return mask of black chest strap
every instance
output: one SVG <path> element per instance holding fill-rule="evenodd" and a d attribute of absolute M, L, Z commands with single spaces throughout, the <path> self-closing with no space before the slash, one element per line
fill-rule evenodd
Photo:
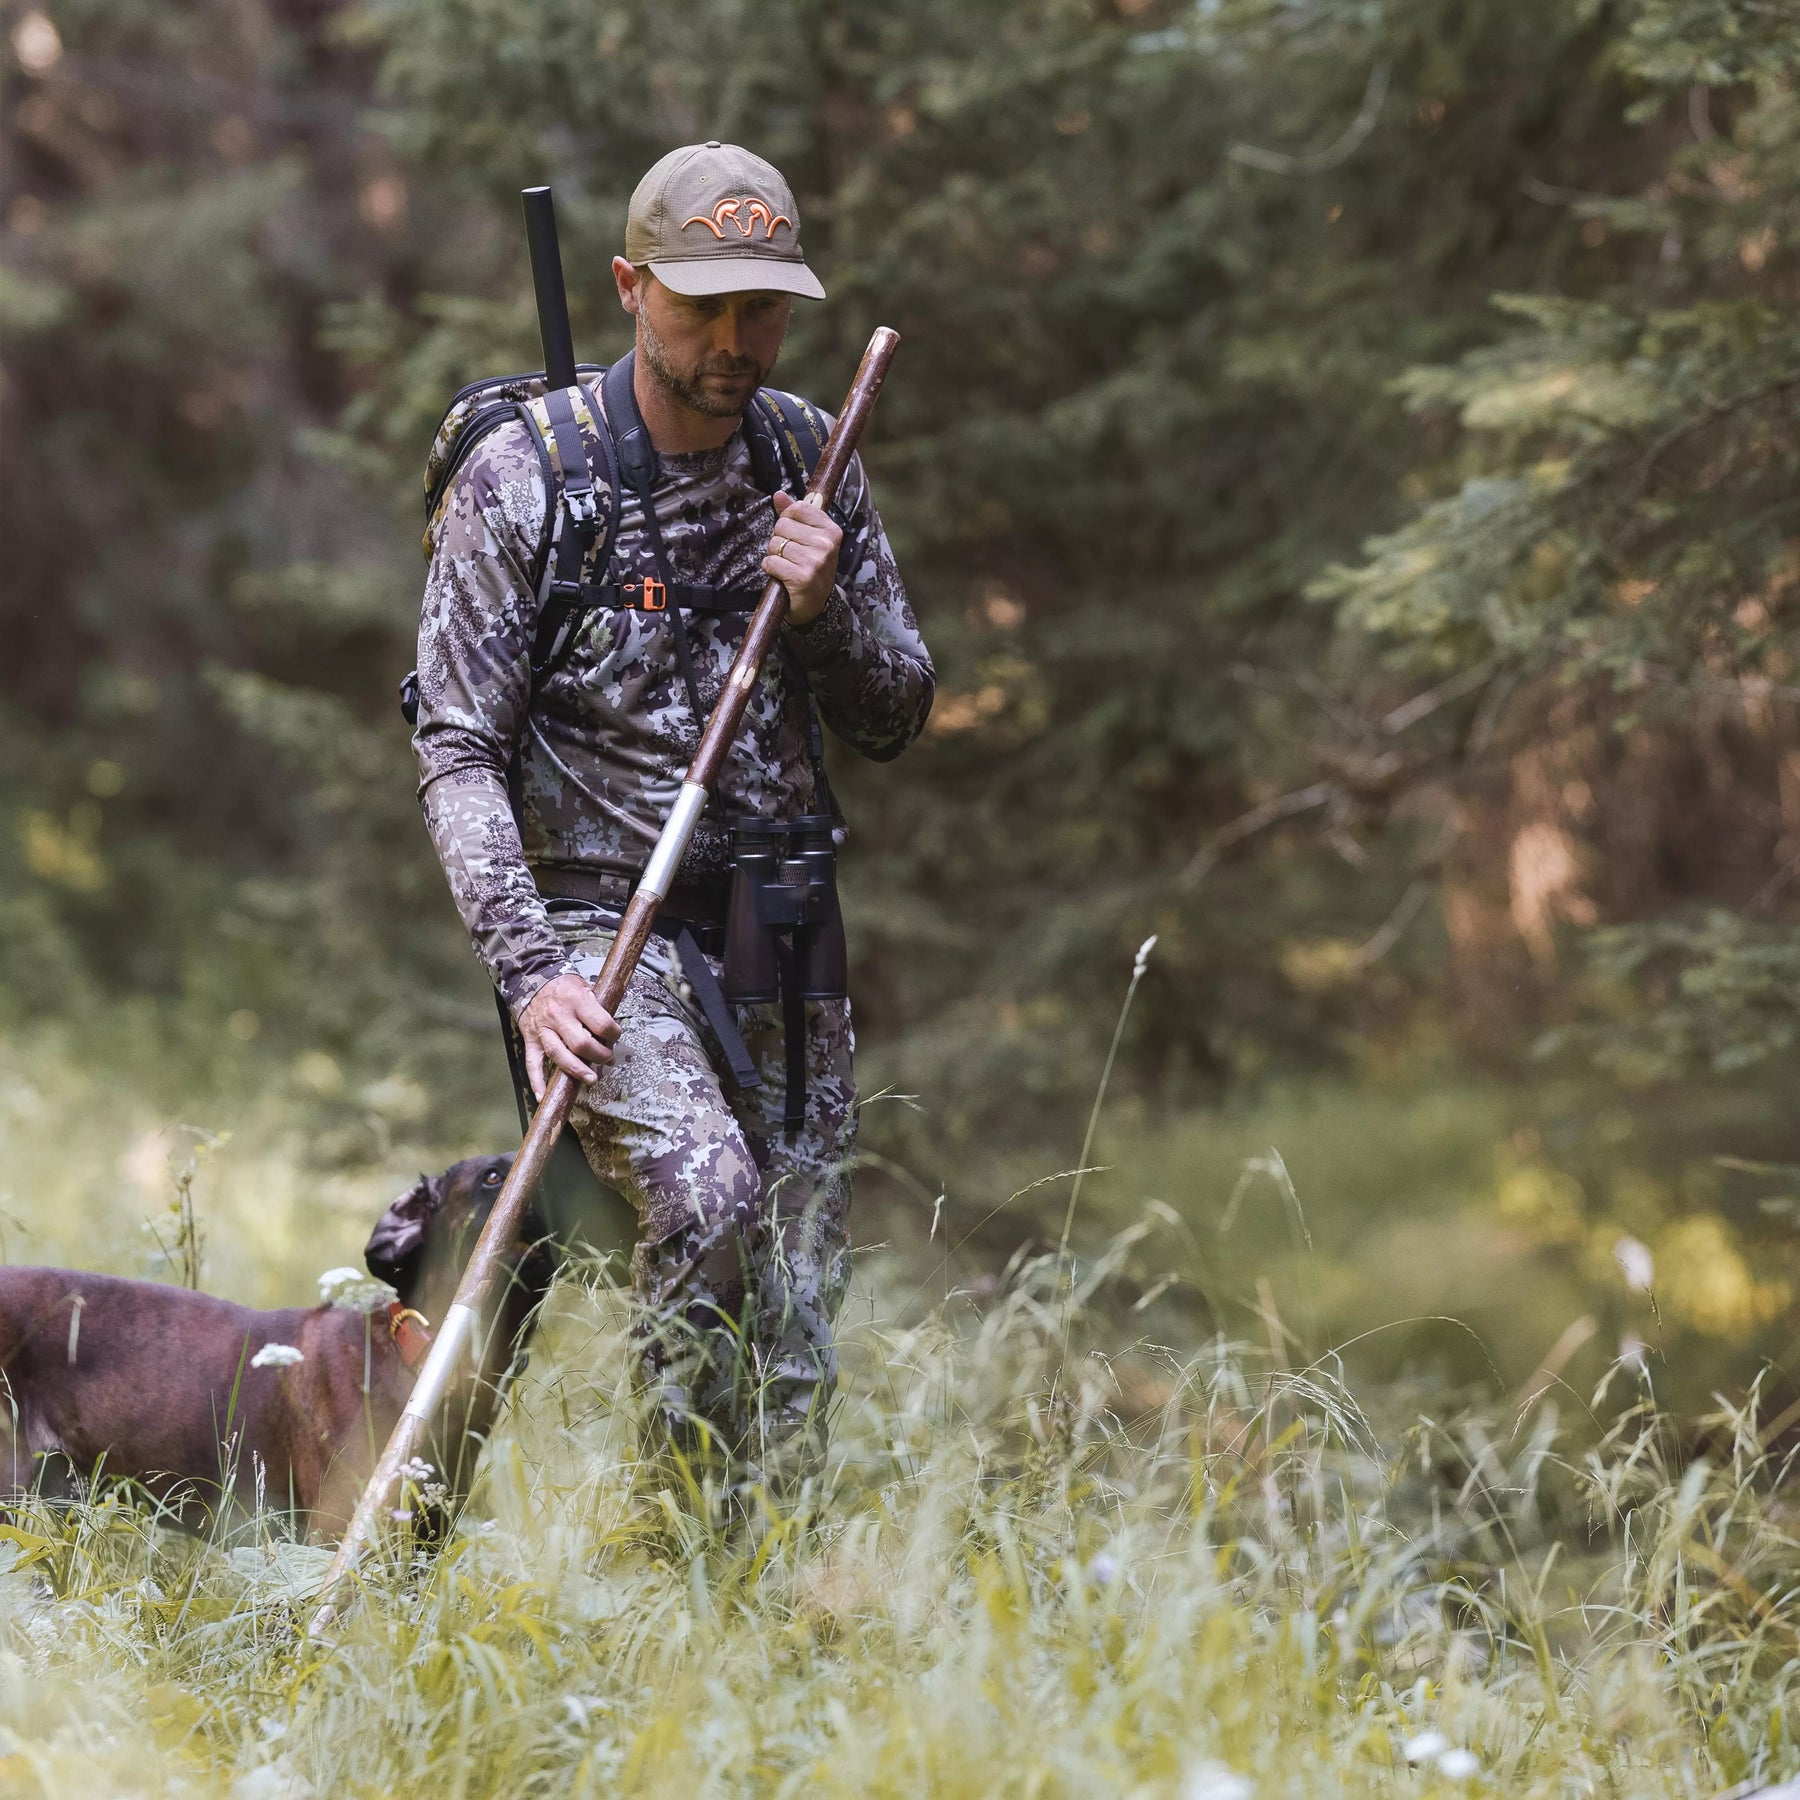
<path fill-rule="evenodd" d="M 721 588 L 678 582 L 666 582 L 657 576 L 646 575 L 611 584 L 595 584 L 582 590 L 584 602 L 592 608 L 658 613 L 675 609 L 718 616 L 745 615 L 753 612 L 761 597 L 761 588 Z"/>

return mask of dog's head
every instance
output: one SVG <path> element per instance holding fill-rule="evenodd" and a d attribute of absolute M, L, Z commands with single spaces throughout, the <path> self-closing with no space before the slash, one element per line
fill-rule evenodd
<path fill-rule="evenodd" d="M 365 1247 L 365 1263 L 373 1275 L 396 1289 L 404 1305 L 417 1307 L 435 1317 L 466 1264 L 514 1160 L 512 1155 L 463 1159 L 438 1176 L 423 1176 L 388 1205 Z M 511 1261 L 515 1276 L 537 1286 L 548 1286 L 550 1256 L 547 1230 L 534 1207 L 528 1207 L 521 1224 L 520 1242 Z"/>

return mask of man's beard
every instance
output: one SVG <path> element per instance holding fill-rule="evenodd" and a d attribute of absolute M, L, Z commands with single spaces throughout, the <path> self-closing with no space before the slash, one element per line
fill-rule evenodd
<path fill-rule="evenodd" d="M 723 352 L 707 355 L 689 372 L 678 371 L 667 347 L 655 332 L 642 310 L 637 315 L 637 346 L 655 379 L 673 398 L 691 411 L 713 418 L 735 417 L 741 413 L 752 394 L 770 372 L 748 356 L 733 357 Z M 709 376 L 741 377 L 746 381 L 741 398 L 731 398 L 709 388 L 704 379 Z"/>

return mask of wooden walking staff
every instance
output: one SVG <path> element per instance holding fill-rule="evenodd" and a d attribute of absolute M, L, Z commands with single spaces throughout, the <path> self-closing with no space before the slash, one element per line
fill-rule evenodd
<path fill-rule="evenodd" d="M 325 1581 L 310 1634 L 325 1635 L 336 1617 L 338 1591 L 365 1549 L 379 1515 L 389 1505 L 402 1467 L 414 1457 L 479 1325 L 483 1305 L 500 1277 L 528 1203 L 567 1119 L 576 1090 L 574 1078 L 559 1070 L 547 1086 L 513 1166 L 498 1196 L 408 1401 L 365 1489 Z M 715 710 L 593 987 L 602 1006 L 616 1014 L 716 778 L 723 767 L 762 666 L 788 612 L 789 596 L 780 581 L 770 578 L 755 609 Z M 900 337 L 884 326 L 875 331 L 813 476 L 807 499 L 818 506 L 830 504 L 880 390 Z"/>

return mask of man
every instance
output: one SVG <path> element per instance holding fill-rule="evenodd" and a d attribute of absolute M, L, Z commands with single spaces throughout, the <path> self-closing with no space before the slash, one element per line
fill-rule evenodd
<path fill-rule="evenodd" d="M 875 760 L 897 756 L 923 729 L 935 678 L 859 464 L 841 489 L 846 521 L 758 484 L 743 420 L 781 348 L 794 297 L 825 297 L 800 248 L 798 206 L 779 172 L 747 151 L 713 142 L 673 151 L 648 172 L 630 200 L 624 255 L 612 264 L 621 307 L 635 319 L 635 353 L 588 396 L 621 446 L 639 422 L 655 453 L 624 483 L 604 573 L 619 601 L 583 622 L 567 655 L 533 689 L 531 652 L 541 607 L 528 575 L 543 548 L 547 497 L 536 447 L 522 422 L 496 429 L 470 457 L 447 495 L 420 627 L 417 749 L 425 817 L 473 943 L 517 1023 L 533 1091 L 558 1067 L 580 1083 L 570 1123 L 596 1175 L 634 1203 L 641 1227 L 632 1269 L 646 1376 L 665 1431 L 688 1454 L 729 1453 L 740 1481 L 792 1475 L 815 1461 L 836 1369 L 831 1329 L 847 1283 L 848 1164 L 856 1127 L 848 1001 L 805 1002 L 804 1116 L 785 1120 L 790 1063 L 780 1005 L 737 1006 L 722 1031 L 668 940 L 653 938 L 615 1021 L 588 985 L 719 695 L 744 625 L 743 614 L 701 606 L 781 579 L 792 610 L 664 912 L 689 922 L 704 953 L 719 949 L 734 814 L 781 820 L 831 811 L 814 719 Z M 589 453 L 597 434 L 577 416 Z"/>

